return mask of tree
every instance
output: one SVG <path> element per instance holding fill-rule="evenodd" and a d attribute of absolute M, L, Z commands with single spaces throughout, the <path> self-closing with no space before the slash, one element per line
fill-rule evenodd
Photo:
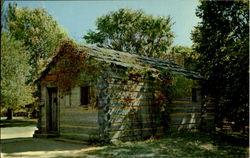
<path fill-rule="evenodd" d="M 197 69 L 207 80 L 203 83 L 204 91 L 203 92 L 213 97 L 216 105 L 217 118 L 216 119 L 219 126 L 223 119 L 226 118 L 235 122 L 235 126 L 238 130 L 248 124 L 249 119 L 248 108 L 248 97 L 249 99 L 248 88 L 249 83 L 248 79 L 249 73 L 248 74 L 249 66 L 248 58 L 249 56 L 249 9 L 248 7 L 250 2 L 237 0 L 238 1 L 201 1 L 201 3 L 197 10 L 196 15 L 202 19 L 202 20 L 195 29 L 192 34 L 192 36 L 194 43 L 194 48 L 198 56 L 197 63 Z"/>
<path fill-rule="evenodd" d="M 99 17 L 96 23 L 97 27 L 96 31 L 89 31 L 83 38 L 88 43 L 97 44 L 97 46 L 109 48 L 121 51 L 125 51 L 130 53 L 135 54 L 152 57 L 159 57 L 166 52 L 171 45 L 173 41 L 174 36 L 171 30 L 172 23 L 170 17 L 154 17 L 151 15 L 147 15 L 140 11 L 135 11 L 130 9 L 126 9 L 122 8 L 115 12 L 112 12 L 104 16 Z"/>
<path fill-rule="evenodd" d="M 176 45 L 178 46 L 172 46 L 167 54 L 165 54 L 163 58 L 174 62 L 179 65 L 183 66 L 187 69 L 191 70 L 195 70 L 196 60 L 197 56 L 194 52 L 194 50 L 188 47 L 184 46 L 180 46 Z"/>
<path fill-rule="evenodd" d="M 7 118 L 8 119 L 12 119 L 12 111 L 14 108 L 21 107 L 28 104 L 33 103 L 34 99 L 32 95 L 33 90 L 31 86 L 24 83 L 26 82 L 30 67 L 28 63 L 29 55 L 24 47 L 22 42 L 16 40 L 7 33 L 6 32 L 2 32 L 1 37 L 1 95 L 0 93 L 1 99 L 1 107 L 4 107 L 8 109 Z"/>
<path fill-rule="evenodd" d="M 26 47 L 28 52 L 30 53 L 29 58 L 29 63 L 32 68 L 31 75 L 36 74 L 40 67 L 44 65 L 42 64 L 47 61 L 45 60 L 52 55 L 55 49 L 59 44 L 61 40 L 65 38 L 67 35 L 63 29 L 59 26 L 52 16 L 47 13 L 44 9 L 40 8 L 33 9 L 29 8 L 21 8 L 15 4 L 9 4 L 6 12 L 5 21 L 6 21 L 5 28 L 16 40 L 24 41 L 23 42 Z"/>

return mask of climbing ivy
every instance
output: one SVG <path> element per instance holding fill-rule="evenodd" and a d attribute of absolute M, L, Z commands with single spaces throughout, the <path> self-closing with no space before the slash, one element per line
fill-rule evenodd
<path fill-rule="evenodd" d="M 77 43 L 71 40 L 65 40 L 59 48 L 57 55 L 54 60 L 58 60 L 56 67 L 57 80 L 55 81 L 57 86 L 64 92 L 69 92 L 71 88 L 82 83 L 81 75 L 83 71 L 90 80 L 94 80 L 101 75 L 101 72 L 108 71 L 118 72 L 122 70 L 124 75 L 124 80 L 131 80 L 135 82 L 139 82 L 145 80 L 150 80 L 155 83 L 159 84 L 160 92 L 155 95 L 156 104 L 160 105 L 164 105 L 171 102 L 173 98 L 189 93 L 192 83 L 193 82 L 183 77 L 179 77 L 175 76 L 168 70 L 163 69 L 161 70 L 154 70 L 151 68 L 137 68 L 131 67 L 127 68 L 115 65 L 110 63 L 94 60 L 89 56 L 87 52 L 87 48 L 83 49 L 78 47 Z M 128 102 L 123 98 L 121 102 Z M 188 89 L 183 89 L 183 87 L 188 87 Z M 164 106 L 160 108 L 164 111 Z"/>
<path fill-rule="evenodd" d="M 55 56 L 55 60 L 58 60 L 56 67 L 55 74 L 57 75 L 57 79 L 55 82 L 56 86 L 60 89 L 61 89 L 63 93 L 68 92 L 69 92 L 71 88 L 75 86 L 80 84 L 81 80 L 81 72 L 84 71 L 90 79 L 94 79 L 94 77 L 98 71 L 98 67 L 95 66 L 97 66 L 86 52 L 86 50 L 82 49 L 77 49 L 77 44 L 71 40 L 68 40 L 63 42 L 63 43 L 60 47 L 59 51 L 56 57 Z"/>

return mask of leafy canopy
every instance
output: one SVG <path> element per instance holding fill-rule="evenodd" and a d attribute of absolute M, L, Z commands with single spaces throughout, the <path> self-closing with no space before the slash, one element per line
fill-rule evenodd
<path fill-rule="evenodd" d="M 11 35 L 5 32 L 2 32 L 1 37 L 1 95 L 1 107 L 13 108 L 23 106 L 29 104 L 30 102 L 31 104 L 34 99 L 32 95 L 33 90 L 31 86 L 24 83 L 26 82 L 30 67 L 28 64 L 29 55 L 25 48 L 22 42 L 16 40 L 10 36 Z"/>
<path fill-rule="evenodd" d="M 203 20 L 195 28 L 192 34 L 192 38 L 194 42 L 194 48 L 198 56 L 197 63 L 197 70 L 208 79 L 203 84 L 205 94 L 209 94 L 214 98 L 218 106 L 217 113 L 218 111 L 218 121 L 220 121 L 226 117 L 236 122 L 236 125 L 242 126 L 248 124 L 248 96 L 249 98 L 248 89 L 249 82 L 248 80 L 249 72 L 248 74 L 249 66 L 248 60 L 249 54 L 249 2 L 237 0 L 238 1 L 201 1 L 201 3 L 197 10 L 196 15 Z"/>
<path fill-rule="evenodd" d="M 67 35 L 65 32 L 57 23 L 44 9 L 40 8 L 33 9 L 29 8 L 21 8 L 15 4 L 9 4 L 6 14 L 5 18 L 6 22 L 5 29 L 17 40 L 23 41 L 24 44 L 30 54 L 29 59 L 29 63 L 32 67 L 32 75 L 38 69 L 47 58 L 51 56 L 55 48 L 59 45 L 60 41 L 66 37 Z"/>
<path fill-rule="evenodd" d="M 172 46 L 168 52 L 162 57 L 165 59 L 167 59 L 177 64 L 185 67 L 186 69 L 193 70 L 195 69 L 195 64 L 197 56 L 194 52 L 194 50 L 188 47 L 184 46 L 180 46 L 176 45 L 177 46 Z"/>
<path fill-rule="evenodd" d="M 173 41 L 174 36 L 171 30 L 172 23 L 170 17 L 154 17 L 151 15 L 146 15 L 142 10 L 136 11 L 129 9 L 124 8 L 114 12 L 110 12 L 109 14 L 102 16 L 98 18 L 96 24 L 97 28 L 96 31 L 89 31 L 83 38 L 87 43 L 96 44 L 97 46 L 104 47 L 117 50 L 145 56 L 154 57 L 159 57 L 163 55 L 167 51 L 171 45 Z"/>

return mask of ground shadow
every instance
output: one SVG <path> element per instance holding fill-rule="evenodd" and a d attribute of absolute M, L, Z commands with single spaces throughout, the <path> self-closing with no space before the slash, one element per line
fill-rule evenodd
<path fill-rule="evenodd" d="M 229 139 L 229 136 L 222 136 L 218 134 L 207 133 L 195 132 L 181 132 L 179 133 L 175 133 L 158 140 L 149 141 L 141 142 L 136 142 L 129 144 L 126 143 L 118 146 L 106 146 L 105 148 L 93 151 L 87 152 L 82 152 L 78 153 L 80 158 L 82 154 L 86 154 L 94 156 L 113 157 L 247 157 L 248 153 L 247 149 L 248 145 L 247 140 L 240 139 L 235 137 Z"/>
<path fill-rule="evenodd" d="M 58 141 L 51 139 L 47 139 L 29 138 L 14 138 L 12 139 L 7 139 L 1 140 L 2 153 L 17 153 L 22 152 L 41 151 L 55 151 L 74 150 L 79 150 L 86 146 L 86 145 L 79 143 L 71 143 L 62 141 Z"/>

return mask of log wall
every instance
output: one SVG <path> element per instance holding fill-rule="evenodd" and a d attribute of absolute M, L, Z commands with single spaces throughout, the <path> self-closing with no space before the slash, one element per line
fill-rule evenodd
<path fill-rule="evenodd" d="M 173 101 L 172 103 L 168 105 L 168 109 L 169 117 L 168 116 L 169 121 L 168 124 L 170 133 L 171 132 L 189 130 L 193 130 L 204 129 L 209 130 L 213 129 L 214 125 L 214 116 L 215 114 L 214 109 L 214 105 L 210 103 L 210 104 L 207 103 L 203 104 L 201 98 L 200 100 L 199 98 L 197 102 L 192 102 L 191 96 L 187 98 L 184 98 Z"/>
<path fill-rule="evenodd" d="M 62 93 L 59 89 L 58 92 L 58 119 L 57 117 L 58 123 L 58 132 L 60 137 L 74 139 L 82 140 L 95 141 L 99 138 L 99 131 L 98 114 L 98 110 L 96 106 L 96 89 L 93 82 L 89 80 L 89 82 L 86 81 L 82 83 L 85 86 L 90 86 L 90 103 L 87 105 L 80 105 L 80 86 L 71 89 L 71 91 L 66 93 Z M 47 129 L 48 124 L 46 121 L 47 119 L 46 106 L 48 106 L 48 96 L 47 87 L 56 87 L 50 82 L 43 82 L 41 88 L 41 104 L 45 104 L 41 110 L 42 115 L 41 116 L 41 129 L 42 133 L 46 133 L 50 132 Z"/>
<path fill-rule="evenodd" d="M 154 100 L 154 95 L 156 92 L 156 85 L 152 81 L 148 80 L 142 80 L 138 81 L 128 80 L 121 77 L 113 76 L 108 79 L 108 93 L 110 94 L 109 99 L 109 109 L 108 113 L 110 126 L 108 130 L 110 139 L 113 140 L 117 139 L 124 140 L 138 140 L 148 138 L 152 136 L 159 137 L 163 135 L 163 128 L 160 117 L 159 112 L 159 106 L 156 106 Z"/>
<path fill-rule="evenodd" d="M 192 96 L 175 100 L 170 104 L 166 105 L 165 112 L 162 112 L 162 108 L 165 103 L 158 100 L 158 98 L 161 94 L 159 84 L 155 81 L 147 79 L 140 79 L 138 80 L 130 79 L 121 71 L 119 72 L 103 72 L 95 81 L 87 80 L 81 81 L 81 85 L 71 89 L 70 93 L 62 93 L 59 89 L 58 94 L 58 102 L 59 106 L 58 113 L 58 131 L 61 137 L 82 140 L 108 142 L 114 140 L 137 140 L 146 139 L 152 137 L 161 137 L 170 131 L 171 132 L 185 130 L 197 130 L 201 124 L 206 128 L 213 128 L 214 112 L 213 104 L 206 104 L 206 109 L 204 112 L 204 108 L 201 103 L 199 96 L 197 102 L 192 102 Z M 46 108 L 48 101 L 47 87 L 53 87 L 52 82 L 44 81 L 41 85 L 41 103 L 45 105 L 42 109 L 41 129 L 46 133 Z M 80 86 L 90 86 L 90 104 L 86 106 L 80 106 Z"/>
<path fill-rule="evenodd" d="M 96 101 L 95 92 L 95 87 L 91 82 L 91 81 L 84 85 L 86 85 L 90 86 L 90 103 L 87 105 L 81 105 L 80 100 L 80 86 L 71 89 L 71 92 L 65 95 L 61 95 L 60 100 L 60 106 L 59 114 L 60 112 L 59 124 L 59 128 L 60 136 L 63 137 L 74 139 L 83 140 L 89 140 L 93 141 L 99 138 L 99 133 L 98 115 L 98 111 L 95 105 Z"/>

